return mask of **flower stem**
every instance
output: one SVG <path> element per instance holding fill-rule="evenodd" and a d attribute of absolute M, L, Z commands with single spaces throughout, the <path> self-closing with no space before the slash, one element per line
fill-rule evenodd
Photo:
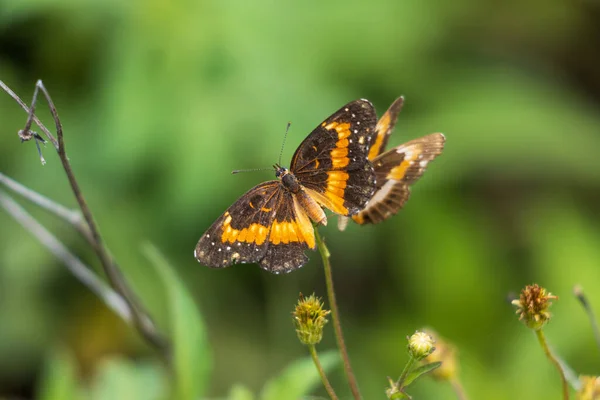
<path fill-rule="evenodd" d="M 404 386 L 404 381 L 406 378 L 408 374 L 412 369 L 414 364 L 415 364 L 416 360 L 412 355 L 411 356 L 410 354 L 409 359 L 396 383 L 397 386 L 401 388 Z"/>
<path fill-rule="evenodd" d="M 334 327 L 335 335 L 338 346 L 344 365 L 345 373 L 349 383 L 353 396 L 355 400 L 360 400 L 361 396 L 355 376 L 351 366 L 346 346 L 344 341 L 334 289 L 330 260 L 329 262 L 330 253 L 320 235 L 318 229 L 315 229 L 315 234 L 317 245 L 323 261 L 329 304 L 331 308 L 332 322 Z"/>
<path fill-rule="evenodd" d="M 568 400 L 569 398 L 569 390 L 568 383 L 565 376 L 564 372 L 559 362 L 552 353 L 547 343 L 546 339 L 542 330 L 540 329 L 535 331 L 539 342 L 549 360 L 554 364 L 560 375 L 562 384 L 563 399 Z"/>
<path fill-rule="evenodd" d="M 309 351 L 321 378 L 323 384 L 331 399 L 334 400 L 339 400 L 336 394 L 327 377 L 318 357 L 315 345 L 308 345 Z"/>

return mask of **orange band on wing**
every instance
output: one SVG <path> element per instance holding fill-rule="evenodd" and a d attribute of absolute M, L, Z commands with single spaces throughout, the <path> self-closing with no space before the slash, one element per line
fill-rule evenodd
<path fill-rule="evenodd" d="M 391 121 L 390 116 L 388 112 L 386 112 L 377 123 L 375 131 L 377 135 L 374 143 L 371 147 L 368 154 L 368 159 L 372 160 L 380 154 L 382 149 L 381 149 Z"/>
<path fill-rule="evenodd" d="M 386 178 L 391 179 L 398 181 L 402 180 L 406 174 L 408 169 L 414 162 L 418 160 L 418 158 L 422 151 L 414 151 L 407 155 L 407 156 L 398 166 L 391 169 Z"/>
<path fill-rule="evenodd" d="M 332 123 L 321 125 L 328 130 L 335 130 L 339 139 L 336 143 L 336 146 L 330 153 L 332 161 L 332 168 L 337 169 L 344 168 L 349 164 L 350 160 L 348 157 L 348 148 L 349 142 L 348 138 L 351 134 L 350 128 L 352 124 L 348 123 L 330 122 Z"/>
<path fill-rule="evenodd" d="M 240 230 L 232 228 L 230 224 L 232 219 L 228 212 L 226 212 L 222 228 L 223 232 L 221 238 L 222 243 L 230 242 L 231 243 L 238 242 L 255 243 L 259 245 L 263 244 L 266 240 L 268 228 L 258 223 L 254 223 L 247 227 Z"/>
<path fill-rule="evenodd" d="M 301 242 L 303 241 L 301 233 L 296 221 L 274 221 L 271 227 L 271 232 L 269 238 L 270 242 L 276 245 L 281 243 L 286 244 L 293 242 Z"/>
<path fill-rule="evenodd" d="M 313 189 L 305 188 L 304 189 L 313 199 L 323 206 L 340 215 L 348 215 L 348 209 L 344 205 L 344 192 L 347 179 L 334 179 L 331 178 L 333 172 L 340 175 L 333 175 L 337 178 L 342 174 L 349 175 L 341 171 L 329 171 L 330 176 L 328 179 L 328 187 L 324 193 L 320 193 Z"/>

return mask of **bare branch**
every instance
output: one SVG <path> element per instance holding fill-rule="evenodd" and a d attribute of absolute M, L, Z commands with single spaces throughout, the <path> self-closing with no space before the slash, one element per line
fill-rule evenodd
<path fill-rule="evenodd" d="M 54 236 L 8 195 L 2 190 L 0 190 L 0 205 L 18 222 L 27 230 L 32 234 L 51 252 L 59 259 L 61 260 L 73 275 L 93 292 L 99 296 L 107 305 L 111 309 L 124 320 L 129 323 L 131 322 L 131 312 L 129 307 L 122 297 L 105 284 L 84 264 L 74 255 Z"/>
<path fill-rule="evenodd" d="M 45 126 L 37 117 L 38 116 L 33 115 L 32 119 L 44 133 L 47 137 L 52 143 L 54 147 L 58 150 L 59 146 L 58 142 L 52 134 Z M 22 101 L 20 97 L 13 92 L 4 82 L 0 80 L 0 87 L 10 95 L 28 114 L 30 114 L 30 110 L 28 106 Z M 34 94 L 34 100 L 36 96 L 37 88 Z"/>
<path fill-rule="evenodd" d="M 27 107 L 17 95 L 0 80 L 0 86 L 28 112 L 28 117 L 25 128 L 22 132 L 29 134 L 32 121 L 36 123 L 54 145 L 57 151 L 72 190 L 89 230 L 89 234 L 84 235 L 94 250 L 113 289 L 119 293 L 126 302 L 132 312 L 131 321 L 141 335 L 152 345 L 160 350 L 163 357 L 168 363 L 170 359 L 170 352 L 169 345 L 156 329 L 149 315 L 128 285 L 118 266 L 112 259 L 104 245 L 103 240 L 75 176 L 66 153 L 62 127 L 57 110 L 49 94 L 41 80 L 38 80 L 36 84 L 31 107 Z M 47 102 L 56 126 L 57 140 L 34 114 L 38 93 L 41 90 Z"/>
<path fill-rule="evenodd" d="M 69 209 L 28 188 L 16 181 L 3 174 L 0 171 L 0 183 L 1 183 L 14 192 L 22 196 L 33 203 L 48 211 L 75 226 L 80 226 L 83 221 L 81 214 L 78 211 Z"/>

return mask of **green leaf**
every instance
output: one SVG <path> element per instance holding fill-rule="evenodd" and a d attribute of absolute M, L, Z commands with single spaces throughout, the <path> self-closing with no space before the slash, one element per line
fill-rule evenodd
<path fill-rule="evenodd" d="M 402 387 L 407 387 L 408 386 L 421 376 L 441 366 L 442 362 L 431 362 L 433 363 L 426 364 L 414 369 L 409 373 L 404 381 Z"/>
<path fill-rule="evenodd" d="M 120 358 L 114 358 L 102 362 L 91 386 L 88 398 L 94 400 L 110 400 L 117 399 L 140 400 L 161 400 L 165 398 L 166 394 L 166 381 L 165 370 L 160 366 L 156 364 L 148 364 L 136 363 Z"/>
<path fill-rule="evenodd" d="M 228 397 L 228 400 L 254 400 L 255 397 L 251 390 L 244 386 L 240 384 L 235 384 L 231 389 Z"/>
<path fill-rule="evenodd" d="M 317 386 L 321 384 L 321 379 L 311 357 L 307 357 L 296 361 L 283 370 L 281 374 L 267 382 L 262 390 L 260 398 L 264 400 L 297 399 L 312 392 Z M 318 356 L 323 368 L 326 373 L 331 370 L 341 362 L 336 351 L 329 351 Z"/>
<path fill-rule="evenodd" d="M 176 377 L 176 384 L 173 397 L 180 400 L 193 400 L 197 399 L 206 392 L 211 365 L 211 358 L 209 354 L 209 346 L 205 326 L 194 300 L 173 269 L 156 247 L 148 243 L 143 246 L 143 252 L 157 270 L 165 285 L 168 302 L 167 306 L 169 315 L 170 330 L 173 349 L 173 365 Z"/>
<path fill-rule="evenodd" d="M 51 353 L 46 363 L 40 384 L 37 398 L 41 400 L 69 400 L 81 398 L 78 393 L 78 382 L 76 370 L 77 368 L 75 361 L 69 352 L 64 349 L 57 349 Z"/>

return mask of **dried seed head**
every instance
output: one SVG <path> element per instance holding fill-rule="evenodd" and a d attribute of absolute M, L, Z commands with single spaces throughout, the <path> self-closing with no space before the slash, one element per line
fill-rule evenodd
<path fill-rule="evenodd" d="M 525 286 L 522 291 L 518 300 L 513 300 L 512 304 L 518 307 L 517 308 L 516 314 L 519 315 L 519 320 L 523 321 L 524 324 L 531 329 L 538 330 L 542 328 L 544 324 L 548 322 L 551 316 L 548 309 L 551 304 L 551 300 L 555 300 L 559 298 L 553 295 L 545 289 L 536 284 Z"/>

